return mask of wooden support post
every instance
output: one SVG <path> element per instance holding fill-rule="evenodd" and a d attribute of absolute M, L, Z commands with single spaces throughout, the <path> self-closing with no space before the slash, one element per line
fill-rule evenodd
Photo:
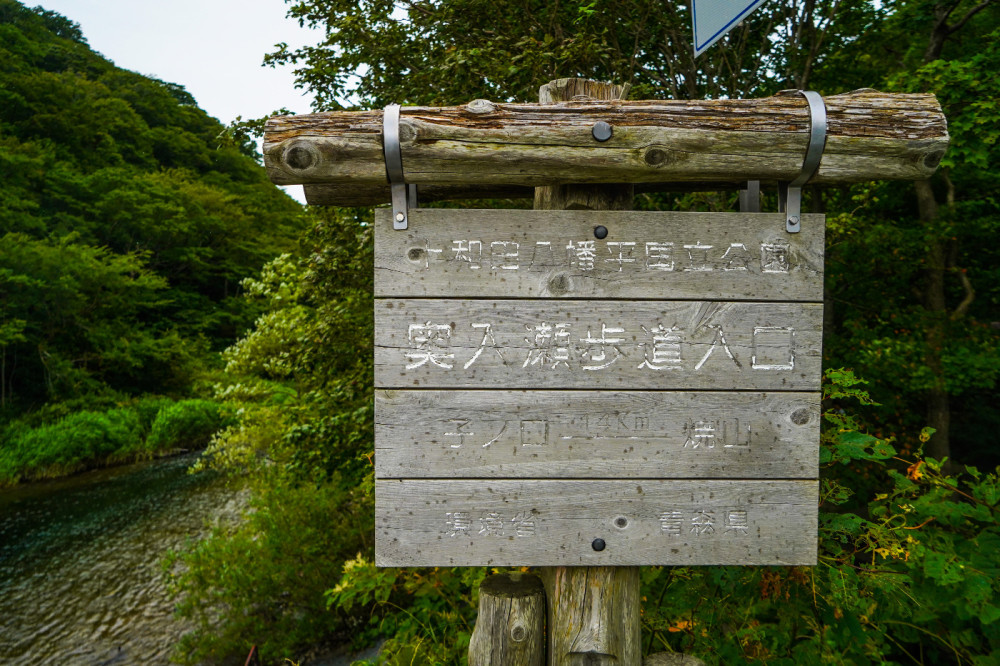
<path fill-rule="evenodd" d="M 639 666 L 641 662 L 641 646 L 639 572 L 637 567 L 550 567 L 541 569 L 548 603 L 548 653 L 550 666 Z M 535 209 L 618 210 L 632 209 L 633 185 L 561 185 L 535 189 Z M 620 99 L 628 94 L 628 87 L 582 79 L 560 79 L 542 86 L 539 95 L 541 104 L 580 99 Z"/>
<path fill-rule="evenodd" d="M 480 586 L 479 614 L 469 647 L 469 666 L 543 666 L 545 651 L 544 628 L 545 599 L 543 586 L 538 577 L 530 574 L 504 573 L 487 577 Z"/>

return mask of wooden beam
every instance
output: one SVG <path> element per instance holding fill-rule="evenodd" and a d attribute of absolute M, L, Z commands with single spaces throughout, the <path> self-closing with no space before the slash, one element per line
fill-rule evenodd
<path fill-rule="evenodd" d="M 759 180 L 768 181 L 791 180 L 799 173 L 808 141 L 809 113 L 805 98 L 795 93 L 754 100 L 572 101 L 553 104 L 508 104 L 476 100 L 460 107 L 407 107 L 402 110 L 400 125 L 402 159 L 406 181 L 420 185 L 467 188 L 528 187 L 572 183 L 649 183 Z M 933 174 L 948 145 L 947 125 L 935 96 L 927 94 L 888 94 L 868 90 L 825 98 L 828 116 L 828 135 L 821 165 L 811 182 L 818 184 L 883 179 L 916 180 Z M 338 185 L 358 192 L 342 199 L 346 203 L 382 198 L 386 180 L 382 149 L 382 110 L 354 112 L 335 112 L 271 118 L 266 126 L 264 156 L 273 183 Z M 612 136 L 606 141 L 595 140 L 592 129 L 600 120 L 612 126 Z M 324 200 L 339 203 L 334 193 Z"/>
<path fill-rule="evenodd" d="M 631 566 L 608 566 L 630 564 L 625 562 L 594 562 L 592 567 L 566 566 L 585 562 L 562 561 L 539 570 L 547 595 L 548 666 L 576 666 L 580 664 L 591 666 L 638 666 L 641 660 L 640 587 L 638 568 Z M 537 187 L 533 206 L 539 210 L 570 209 L 596 211 L 624 211 L 633 209 L 635 184 L 609 184 L 596 187 L 572 184 Z M 551 81 L 539 88 L 539 101 L 544 107 L 575 99 L 614 101 L 626 98 L 628 88 L 609 83 L 579 78 L 566 78 Z M 594 541 L 591 549 L 606 543 Z M 626 520 L 625 516 L 616 516 L 615 521 Z"/>

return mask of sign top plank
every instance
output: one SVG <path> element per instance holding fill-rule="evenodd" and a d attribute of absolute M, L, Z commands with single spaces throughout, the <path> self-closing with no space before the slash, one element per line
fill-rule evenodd
<path fill-rule="evenodd" d="M 388 208 L 376 210 L 375 297 L 450 297 L 636 299 L 704 299 L 707 294 L 718 300 L 822 302 L 824 225 L 823 215 L 804 215 L 801 234 L 786 234 L 783 214 L 752 213 L 589 212 L 585 215 L 572 211 L 417 209 L 410 211 L 410 228 L 404 232 L 393 230 Z"/>

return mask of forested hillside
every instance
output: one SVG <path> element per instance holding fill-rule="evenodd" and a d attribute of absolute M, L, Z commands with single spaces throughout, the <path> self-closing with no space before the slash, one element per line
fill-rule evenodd
<path fill-rule="evenodd" d="M 0 0 L 0 187 L 0 427 L 7 428 L 0 454 L 0 485 L 29 468 L 40 474 L 66 471 L 120 450 L 126 440 L 137 453 L 159 410 L 151 407 L 138 416 L 108 412 L 150 397 L 193 398 L 221 351 L 252 323 L 258 311 L 240 296 L 240 280 L 257 272 L 265 261 L 291 246 L 303 225 L 300 206 L 267 181 L 250 144 L 234 145 L 218 120 L 208 116 L 183 87 L 124 70 L 90 49 L 78 25 L 61 15 L 8 0 Z M 54 450 L 25 459 L 26 431 L 75 414 L 61 429 L 83 428 L 92 443 L 73 454 Z"/>

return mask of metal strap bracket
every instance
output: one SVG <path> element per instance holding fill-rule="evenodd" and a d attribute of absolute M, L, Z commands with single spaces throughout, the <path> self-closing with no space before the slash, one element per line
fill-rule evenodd
<path fill-rule="evenodd" d="M 383 151 L 387 177 L 390 185 L 393 225 L 394 230 L 406 230 L 408 226 L 408 212 L 410 207 L 417 207 L 416 185 L 405 183 L 401 156 L 399 123 L 401 106 L 397 104 L 392 104 L 385 107 L 383 117 Z"/>
<path fill-rule="evenodd" d="M 794 91 L 804 96 L 809 104 L 810 118 L 810 132 L 809 143 L 800 173 L 792 182 L 779 184 L 779 212 L 786 212 L 786 232 L 791 233 L 799 233 L 801 226 L 801 214 L 802 186 L 806 184 L 818 169 L 824 151 L 827 132 L 827 119 L 826 108 L 822 98 L 816 91 Z"/>

